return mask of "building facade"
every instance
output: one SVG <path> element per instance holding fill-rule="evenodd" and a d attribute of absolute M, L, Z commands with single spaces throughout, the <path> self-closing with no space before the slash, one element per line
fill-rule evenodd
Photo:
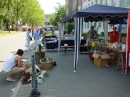
<path fill-rule="evenodd" d="M 95 4 L 99 4 L 111 6 L 119 7 L 123 7 L 130 8 L 130 0 L 86 0 L 81 4 L 83 5 L 78 6 L 78 10 L 81 10 L 81 6 L 83 10 L 84 9 L 89 7 Z M 88 32 L 88 31 L 92 25 L 96 27 L 94 28 L 98 28 L 98 33 L 101 34 L 99 33 L 104 32 L 103 26 L 103 22 L 101 21 L 97 22 L 84 22 L 83 25 L 83 32 Z M 127 29 L 126 25 L 122 25 L 123 27 L 123 31 L 121 32 L 126 33 Z M 112 31 L 113 25 L 108 25 L 108 31 Z"/>
<path fill-rule="evenodd" d="M 78 8 L 80 5 L 84 5 L 82 4 L 88 0 L 66 0 L 66 16 L 68 16 L 76 12 L 77 10 L 78 12 Z"/>

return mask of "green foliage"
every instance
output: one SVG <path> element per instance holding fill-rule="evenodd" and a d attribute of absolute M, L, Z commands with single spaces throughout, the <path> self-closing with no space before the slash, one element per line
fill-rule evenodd
<path fill-rule="evenodd" d="M 54 35 L 50 32 L 47 32 L 46 35 L 47 36 L 51 36 Z"/>
<path fill-rule="evenodd" d="M 68 34 L 71 33 L 71 32 L 74 28 L 74 22 L 71 23 L 69 22 L 68 21 L 65 27 L 68 31 Z"/>
<path fill-rule="evenodd" d="M 50 15 L 50 25 L 58 26 L 58 21 L 66 16 L 66 6 L 64 5 L 60 5 L 57 7 L 55 7 L 55 12 L 54 13 Z"/>
<path fill-rule="evenodd" d="M 0 19 L 0 29 L 3 25 L 3 19 Z"/>
<path fill-rule="evenodd" d="M 5 23 L 3 24 L 7 23 L 11 25 L 14 24 L 12 23 L 18 24 L 18 21 L 24 22 L 24 23 L 29 25 L 30 26 L 40 26 L 44 24 L 44 12 L 41 8 L 39 2 L 36 0 L 0 0 L 0 19 L 2 19 L 2 21 Z M 0 26 L 2 23 L 0 20 Z M 2 15 L 2 18 L 1 17 Z"/>
<path fill-rule="evenodd" d="M 82 33 L 82 35 L 86 40 L 87 38 L 87 33 Z"/>

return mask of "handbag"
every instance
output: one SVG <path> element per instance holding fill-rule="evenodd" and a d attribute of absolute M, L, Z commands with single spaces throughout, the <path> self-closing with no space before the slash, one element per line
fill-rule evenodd
<path fill-rule="evenodd" d="M 30 41 L 32 41 L 32 37 L 30 37 Z"/>

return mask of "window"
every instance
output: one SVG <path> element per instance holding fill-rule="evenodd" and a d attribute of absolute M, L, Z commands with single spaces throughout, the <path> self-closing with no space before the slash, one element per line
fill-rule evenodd
<path fill-rule="evenodd" d="M 89 29 L 89 21 L 87 24 L 87 28 Z"/>
<path fill-rule="evenodd" d="M 97 0 L 95 0 L 95 4 L 97 4 Z"/>
<path fill-rule="evenodd" d="M 112 0 L 112 6 L 116 6 L 116 1 L 118 0 Z"/>
<path fill-rule="evenodd" d="M 96 24 L 98 23 L 94 22 L 94 27 L 98 26 Z"/>
<path fill-rule="evenodd" d="M 114 25 L 110 24 L 109 27 L 110 29 L 114 27 Z"/>
<path fill-rule="evenodd" d="M 124 2 L 121 2 L 120 5 L 121 7 L 125 7 L 125 1 L 125 0 L 124 1 Z"/>
<path fill-rule="evenodd" d="M 90 22 L 90 28 L 93 24 L 93 22 Z"/>
<path fill-rule="evenodd" d="M 106 1 L 106 5 L 111 6 L 110 1 L 108 0 Z"/>
<path fill-rule="evenodd" d="M 100 4 L 103 4 L 103 0 L 100 0 Z"/>
<path fill-rule="evenodd" d="M 102 22 L 100 20 L 98 23 L 98 27 L 101 28 L 102 26 Z"/>
<path fill-rule="evenodd" d="M 93 3 L 93 1 L 91 4 L 92 7 Z"/>
<path fill-rule="evenodd" d="M 90 7 L 90 4 L 88 4 L 88 7 Z"/>
<path fill-rule="evenodd" d="M 122 7 L 126 7 L 130 6 L 130 0 L 122 0 L 124 1 L 120 3 L 121 8 Z"/>
<path fill-rule="evenodd" d="M 124 0 L 126 1 L 126 5 L 124 6 L 130 6 L 130 0 Z"/>
<path fill-rule="evenodd" d="M 85 27 L 84 28 L 88 27 L 87 26 L 87 23 L 85 22 L 84 21 Z"/>

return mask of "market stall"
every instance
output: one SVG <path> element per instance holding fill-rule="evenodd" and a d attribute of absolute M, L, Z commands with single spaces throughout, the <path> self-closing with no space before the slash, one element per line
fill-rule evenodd
<path fill-rule="evenodd" d="M 74 18 L 75 24 L 75 29 L 76 27 L 75 32 L 76 36 L 75 39 L 76 37 L 75 42 L 75 47 L 74 62 L 74 71 L 76 71 L 77 67 L 78 58 L 79 44 L 80 37 L 79 36 L 81 32 L 80 31 L 80 27 L 79 29 L 80 25 L 79 27 L 80 18 L 85 18 L 85 20 L 90 21 L 97 21 L 102 20 L 106 23 L 104 23 L 105 35 L 105 41 L 108 41 L 106 40 L 108 36 L 108 23 L 109 19 L 116 18 L 127 18 L 128 14 L 128 12 L 130 9 L 125 8 L 115 7 L 103 5 L 96 4 L 92 6 L 81 11 L 76 12 L 72 17 Z"/>

